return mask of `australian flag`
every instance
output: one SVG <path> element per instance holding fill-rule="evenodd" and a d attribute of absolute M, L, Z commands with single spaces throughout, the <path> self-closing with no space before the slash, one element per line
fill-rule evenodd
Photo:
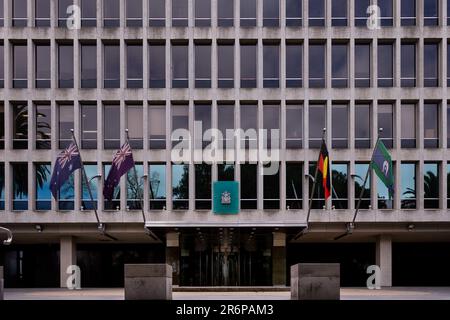
<path fill-rule="evenodd" d="M 112 161 L 112 165 L 107 178 L 104 185 L 103 194 L 105 199 L 112 200 L 115 187 L 119 184 L 121 176 L 128 172 L 134 165 L 134 163 L 131 148 L 127 140 L 122 146 L 116 153 Z"/>
<path fill-rule="evenodd" d="M 53 197 L 57 200 L 58 191 L 63 184 L 68 180 L 71 174 L 82 166 L 80 154 L 76 144 L 73 141 L 66 149 L 59 154 L 56 160 L 53 171 L 50 183 L 50 187 Z"/>

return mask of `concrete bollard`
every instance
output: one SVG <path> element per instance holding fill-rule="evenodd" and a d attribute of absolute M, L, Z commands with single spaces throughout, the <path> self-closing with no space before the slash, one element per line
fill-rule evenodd
<path fill-rule="evenodd" d="M 125 264 L 125 277 L 124 282 L 125 288 L 125 300 L 172 300 L 172 267 L 167 264 Z"/>
<path fill-rule="evenodd" d="M 0 300 L 4 300 L 4 281 L 3 266 L 0 266 Z"/>
<path fill-rule="evenodd" d="M 301 263 L 291 266 L 291 300 L 340 300 L 340 264 L 336 263 Z"/>

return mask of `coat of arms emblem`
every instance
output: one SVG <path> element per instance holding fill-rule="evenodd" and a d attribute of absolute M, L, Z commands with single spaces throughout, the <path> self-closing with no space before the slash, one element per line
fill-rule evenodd
<path fill-rule="evenodd" d="M 223 205 L 227 205 L 231 204 L 231 193 L 227 191 L 223 191 L 225 192 L 222 192 L 221 197 L 221 204 Z"/>

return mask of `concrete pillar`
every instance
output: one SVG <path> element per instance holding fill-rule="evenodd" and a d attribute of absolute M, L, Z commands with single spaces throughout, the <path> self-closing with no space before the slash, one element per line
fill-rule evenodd
<path fill-rule="evenodd" d="M 67 269 L 70 265 L 77 265 L 76 256 L 76 245 L 75 238 L 71 236 L 65 236 L 60 238 L 60 288 L 66 288 L 67 286 L 66 282 L 69 275 L 66 273 Z"/>
<path fill-rule="evenodd" d="M 392 287 L 392 240 L 390 235 L 381 235 L 377 237 L 376 248 L 376 264 L 380 267 L 381 271 L 381 287 Z"/>
<path fill-rule="evenodd" d="M 273 236 L 272 259 L 272 286 L 286 286 L 286 234 L 283 232 L 273 232 Z"/>
<path fill-rule="evenodd" d="M 166 235 L 166 263 L 172 267 L 172 285 L 179 285 L 180 269 L 180 263 L 179 261 L 180 257 L 179 234 L 178 232 L 168 232 Z"/>

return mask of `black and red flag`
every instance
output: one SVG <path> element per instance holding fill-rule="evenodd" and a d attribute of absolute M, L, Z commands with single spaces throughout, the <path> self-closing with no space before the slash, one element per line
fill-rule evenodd
<path fill-rule="evenodd" d="M 329 156 L 326 144 L 324 140 L 323 139 L 322 144 L 320 151 L 318 163 L 318 170 L 321 172 L 322 176 L 322 184 L 324 191 L 325 197 L 325 201 L 331 194 L 330 173 Z"/>

